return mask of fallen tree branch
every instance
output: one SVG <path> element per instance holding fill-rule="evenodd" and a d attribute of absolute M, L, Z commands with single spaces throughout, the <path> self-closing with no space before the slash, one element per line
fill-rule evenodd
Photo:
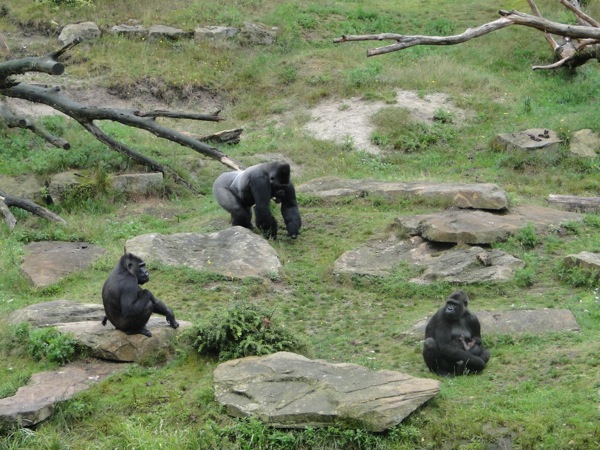
<path fill-rule="evenodd" d="M 16 223 L 16 219 L 4 201 L 4 197 L 0 196 L 0 210 L 4 216 L 7 224 L 8 228 L 12 230 L 15 227 Z"/>
<path fill-rule="evenodd" d="M 553 68 L 561 66 L 566 66 L 573 68 L 583 64 L 591 59 L 598 59 L 600 53 L 593 49 L 587 48 L 582 52 L 583 47 L 595 45 L 600 42 L 600 29 L 595 21 L 587 16 L 583 15 L 593 26 L 563 24 L 551 21 L 539 16 L 527 14 L 514 10 L 509 11 L 499 10 L 501 18 L 474 28 L 470 28 L 459 35 L 443 36 L 406 35 L 390 33 L 385 33 L 369 35 L 344 35 L 333 40 L 334 43 L 375 40 L 379 41 L 390 40 L 396 41 L 396 43 L 367 50 L 367 57 L 375 56 L 397 51 L 420 45 L 457 45 L 512 25 L 518 25 L 530 27 L 542 31 L 547 37 L 547 41 L 554 49 L 558 62 L 548 66 L 535 66 L 534 69 L 545 68 Z M 572 39 L 585 40 L 583 46 L 575 45 L 571 48 L 570 46 L 560 46 L 547 34 L 550 33 Z M 535 14 L 540 14 L 532 0 L 528 0 Z M 576 7 L 570 4 L 571 8 Z"/>
<path fill-rule="evenodd" d="M 42 217 L 48 220 L 60 223 L 66 224 L 67 222 L 59 216 L 47 209 L 42 207 L 31 201 L 10 195 L 0 190 L 0 196 L 3 202 L 8 206 L 12 206 L 20 208 L 28 211 L 35 215 Z"/>

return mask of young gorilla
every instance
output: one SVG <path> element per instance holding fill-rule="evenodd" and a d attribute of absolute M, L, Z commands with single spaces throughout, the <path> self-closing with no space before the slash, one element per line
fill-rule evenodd
<path fill-rule="evenodd" d="M 277 223 L 270 210 L 270 199 L 281 204 L 281 211 L 289 237 L 295 240 L 301 227 L 301 219 L 296 199 L 295 189 L 290 180 L 290 168 L 289 164 L 277 162 L 257 164 L 242 171 L 232 171 L 221 174 L 215 181 L 213 185 L 213 193 L 219 205 L 231 214 L 232 225 L 239 225 L 252 230 L 252 206 L 254 205 L 257 227 L 266 238 L 277 238 Z"/>
<path fill-rule="evenodd" d="M 490 358 L 490 351 L 483 347 L 480 330 L 480 323 L 476 316 L 468 310 L 468 296 L 463 290 L 457 290 L 449 296 L 444 306 L 437 311 L 427 324 L 425 332 L 425 339 L 423 347 L 423 357 L 427 366 L 431 371 L 441 375 L 475 373 L 482 371 L 485 367 Z"/>
<path fill-rule="evenodd" d="M 152 334 L 145 326 L 152 313 L 157 313 L 165 316 L 171 327 L 175 328 L 179 326 L 171 309 L 155 297 L 149 290 L 143 289 L 139 286 L 149 281 L 149 274 L 142 259 L 130 253 L 126 253 L 121 258 L 103 285 L 102 294 L 105 316 L 101 324 L 105 326 L 108 319 L 117 329 L 129 334 L 143 334 L 151 338 Z"/>

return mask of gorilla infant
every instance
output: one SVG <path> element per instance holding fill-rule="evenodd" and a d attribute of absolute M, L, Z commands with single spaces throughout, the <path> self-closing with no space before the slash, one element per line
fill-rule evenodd
<path fill-rule="evenodd" d="M 140 287 L 149 280 L 149 274 L 142 259 L 130 253 L 126 253 L 121 258 L 103 285 L 102 297 L 106 315 L 101 323 L 105 326 L 108 319 L 117 329 L 129 334 L 143 334 L 151 338 L 152 333 L 145 327 L 152 313 L 157 313 L 165 316 L 171 327 L 178 328 L 179 324 L 176 320 L 172 310 L 159 300 L 149 291 Z"/>
<path fill-rule="evenodd" d="M 475 373 L 482 371 L 485 367 L 490 358 L 490 351 L 483 347 L 480 330 L 480 323 L 476 316 L 468 310 L 468 296 L 463 290 L 456 290 L 448 298 L 445 305 L 436 312 L 427 323 L 423 348 L 423 357 L 427 366 L 431 371 L 441 375 Z"/>
<path fill-rule="evenodd" d="M 252 206 L 254 205 L 257 227 L 266 238 L 277 238 L 277 222 L 270 211 L 270 200 L 273 199 L 276 203 L 281 204 L 281 211 L 289 237 L 294 239 L 298 236 L 301 226 L 301 220 L 294 187 L 290 180 L 290 167 L 288 163 L 273 162 L 257 164 L 242 171 L 232 171 L 221 174 L 215 181 L 213 185 L 213 193 L 219 205 L 231 214 L 232 225 L 239 225 L 252 230 Z"/>

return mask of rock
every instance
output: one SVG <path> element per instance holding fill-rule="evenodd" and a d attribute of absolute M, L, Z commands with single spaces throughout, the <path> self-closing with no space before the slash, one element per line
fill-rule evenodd
<path fill-rule="evenodd" d="M 472 247 L 464 250 L 457 249 L 444 252 L 439 256 L 433 258 L 427 262 L 427 268 L 421 276 L 410 281 L 421 283 L 428 283 L 438 281 L 466 284 L 485 282 L 499 282 L 511 280 L 514 276 L 516 270 L 524 266 L 524 262 L 498 249 L 487 251 L 480 247 Z"/>
<path fill-rule="evenodd" d="M 43 204 L 44 200 L 43 192 L 45 188 L 44 184 L 33 175 L 22 175 L 14 177 L 6 175 L 0 174 L 0 186 L 3 191 L 11 195 Z"/>
<path fill-rule="evenodd" d="M 590 129 L 583 129 L 575 132 L 569 142 L 569 151 L 573 154 L 584 157 L 596 157 L 597 153 L 600 149 L 600 136 Z"/>
<path fill-rule="evenodd" d="M 322 197 L 347 197 L 383 196 L 393 198 L 417 197 L 446 202 L 456 207 L 492 210 L 503 210 L 508 208 L 508 198 L 506 192 L 494 184 L 451 184 L 408 182 L 389 182 L 373 180 L 362 180 L 342 179 L 334 177 L 325 177 L 312 180 L 297 187 L 298 192 L 316 195 Z"/>
<path fill-rule="evenodd" d="M 240 30 L 239 28 L 223 26 L 202 26 L 204 27 L 199 27 L 194 30 L 194 41 L 202 41 L 207 40 L 212 42 L 219 41 L 224 41 L 233 37 L 238 34 Z"/>
<path fill-rule="evenodd" d="M 181 233 L 169 235 L 155 234 L 146 234 L 126 241 L 126 250 L 147 261 L 157 261 L 167 265 L 186 266 L 197 270 L 217 273 L 228 277 L 239 278 L 255 276 L 269 277 L 280 272 L 282 266 L 276 252 L 264 238 L 243 227 L 235 226 L 219 232 L 206 234 L 194 233 Z"/>
<path fill-rule="evenodd" d="M 101 31 L 95 23 L 91 22 L 83 22 L 75 24 L 69 24 L 64 26 L 58 38 L 58 39 L 64 46 L 72 42 L 77 38 L 81 38 L 84 40 L 90 40 L 99 38 L 101 35 Z"/>
<path fill-rule="evenodd" d="M 74 192 L 74 189 L 83 183 L 91 183 L 91 180 L 80 172 L 72 170 L 74 171 L 67 171 L 58 173 L 51 176 L 48 188 L 48 192 L 52 202 L 56 204 L 59 204 L 65 200 L 70 193 Z"/>
<path fill-rule="evenodd" d="M 579 331 L 580 329 L 571 311 L 564 309 L 560 310 L 554 309 L 541 309 L 538 310 L 483 311 L 475 312 L 480 322 L 482 333 L 485 340 L 485 335 L 508 335 L 529 334 L 538 335 L 550 332 Z M 429 317 L 418 322 L 408 331 L 403 335 L 420 339 L 424 338 L 425 328 Z"/>
<path fill-rule="evenodd" d="M 103 248 L 84 242 L 39 241 L 28 244 L 24 247 L 24 257 L 21 269 L 35 287 L 42 287 L 50 285 L 59 281 L 66 276 L 74 272 L 88 268 L 106 251 Z"/>
<path fill-rule="evenodd" d="M 438 213 L 396 218 L 396 223 L 402 232 L 412 235 L 419 235 L 431 241 L 440 242 L 478 244 L 489 244 L 504 240 L 522 230 L 529 224 L 533 225 L 537 233 L 542 233 L 553 227 L 559 227 L 562 223 L 573 221 L 579 222 L 584 218 L 581 214 L 536 206 L 531 205 L 513 208 L 508 214 L 495 214 L 483 211 L 449 210 Z"/>
<path fill-rule="evenodd" d="M 155 172 L 151 173 L 142 173 L 117 175 L 111 178 L 111 188 L 119 192 L 134 196 L 147 196 L 153 193 L 159 192 L 164 186 L 163 174 L 160 172 Z"/>
<path fill-rule="evenodd" d="M 8 317 L 9 323 L 15 324 L 25 322 L 30 324 L 35 327 L 41 327 L 52 326 L 61 323 L 92 321 L 100 322 L 105 315 L 103 304 L 87 303 L 79 303 L 74 301 L 64 300 L 55 300 L 31 305 L 13 312 Z"/>
<path fill-rule="evenodd" d="M 554 151 L 559 148 L 559 144 L 563 142 L 558 136 L 556 132 L 551 130 L 534 128 L 515 133 L 502 134 L 498 134 L 493 144 L 495 148 L 503 150 L 531 150 L 542 149 L 550 151 Z"/>
<path fill-rule="evenodd" d="M 14 396 L 0 399 L 0 423 L 12 423 L 27 427 L 31 427 L 48 418 L 53 414 L 56 403 L 70 399 L 75 394 L 86 389 L 91 385 L 124 368 L 121 364 L 99 361 L 87 362 L 79 361 L 64 366 L 52 371 L 43 372 L 32 375 L 26 386 L 20 388 Z"/>
<path fill-rule="evenodd" d="M 100 320 L 96 322 L 82 322 L 60 323 L 54 325 L 61 333 L 72 333 L 79 343 L 88 348 L 91 356 L 102 359 L 114 361 L 127 362 L 139 361 L 148 358 L 162 350 L 167 351 L 171 349 L 171 339 L 188 326 L 192 326 L 190 322 L 178 320 L 180 326 L 176 329 L 169 326 L 165 318 L 159 315 L 153 315 L 146 326 L 153 334 L 151 338 L 141 334 L 129 335 L 114 328 L 110 322 L 103 327 Z"/>
<path fill-rule="evenodd" d="M 398 424 L 420 406 L 439 392 L 439 381 L 425 378 L 415 378 L 403 373 L 385 370 L 376 371 L 354 364 L 334 364 L 319 360 L 312 360 L 293 353 L 279 352 L 268 356 L 237 359 L 220 364 L 214 371 L 214 390 L 217 401 L 226 406 L 228 414 L 238 417 L 255 417 L 274 427 L 287 428 L 298 428 L 330 426 L 358 426 L 374 432 L 383 431 Z"/>
<path fill-rule="evenodd" d="M 572 254 L 565 257 L 564 261 L 566 265 L 571 267 L 576 266 L 589 270 L 597 272 L 600 276 L 600 253 L 595 253 L 584 251 L 577 254 Z"/>
<path fill-rule="evenodd" d="M 269 45 L 273 45 L 275 42 L 278 28 L 274 27 L 270 28 L 262 24 L 244 23 L 238 34 L 238 42 L 243 46 Z"/>
<path fill-rule="evenodd" d="M 460 249 L 452 245 L 429 242 L 417 236 L 404 240 L 399 240 L 395 235 L 391 235 L 386 239 L 374 239 L 357 249 L 346 252 L 334 262 L 333 273 L 337 275 L 354 275 L 388 276 L 392 274 L 399 263 L 405 261 L 412 265 L 420 266 L 425 269 L 419 276 L 411 279 L 413 283 L 425 284 L 435 281 L 443 281 L 467 284 L 481 282 L 500 282 L 512 279 L 516 270 L 524 265 L 522 261 L 498 249 L 488 250 L 476 246 L 464 249 Z"/>
<path fill-rule="evenodd" d="M 113 34 L 121 35 L 129 37 L 142 38 L 148 36 L 149 31 L 143 26 L 138 24 L 133 25 L 129 24 L 121 24 L 112 27 L 109 31 L 112 35 Z"/>
<path fill-rule="evenodd" d="M 161 25 L 154 25 L 149 28 L 148 33 L 148 38 L 153 40 L 160 39 L 171 40 L 171 41 L 183 39 L 191 37 L 192 33 L 177 28 Z"/>

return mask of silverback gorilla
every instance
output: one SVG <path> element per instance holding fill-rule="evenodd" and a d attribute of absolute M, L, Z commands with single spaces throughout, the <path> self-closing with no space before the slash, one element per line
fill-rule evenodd
<path fill-rule="evenodd" d="M 301 219 L 296 199 L 295 189 L 290 180 L 290 167 L 288 163 L 272 162 L 258 164 L 241 171 L 232 171 L 221 174 L 215 181 L 213 185 L 213 193 L 219 205 L 231 214 L 232 225 L 237 225 L 252 229 L 252 206 L 254 205 L 257 227 L 266 238 L 277 238 L 277 222 L 270 211 L 270 199 L 281 204 L 281 211 L 289 237 L 294 239 L 298 236 L 301 225 Z"/>
<path fill-rule="evenodd" d="M 476 316 L 468 310 L 468 296 L 463 290 L 456 290 L 448 298 L 444 306 L 439 309 L 431 318 L 427 324 L 425 332 L 425 339 L 423 347 L 423 357 L 427 366 L 431 371 L 441 375 L 475 373 L 482 371 L 490 358 L 490 351 L 483 347 L 480 330 L 480 323 Z"/>
<path fill-rule="evenodd" d="M 152 313 L 157 313 L 165 316 L 171 327 L 175 328 L 179 326 L 171 309 L 155 297 L 149 290 L 143 289 L 139 286 L 149 281 L 149 274 L 142 259 L 130 253 L 126 253 L 121 258 L 103 285 L 102 294 L 105 313 L 106 315 L 101 323 L 105 326 L 108 319 L 117 329 L 129 334 L 143 334 L 151 338 L 151 332 L 145 327 Z"/>

